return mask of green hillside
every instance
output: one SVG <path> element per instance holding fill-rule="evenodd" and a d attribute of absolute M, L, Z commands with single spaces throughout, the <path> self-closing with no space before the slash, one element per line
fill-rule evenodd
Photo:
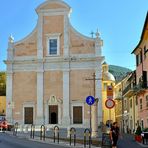
<path fill-rule="evenodd" d="M 113 65 L 109 65 L 109 72 L 113 74 L 115 78 L 116 82 L 117 82 L 123 79 L 123 76 L 124 78 L 127 74 L 128 73 L 132 71 L 133 70 L 131 70 L 127 68 Z"/>

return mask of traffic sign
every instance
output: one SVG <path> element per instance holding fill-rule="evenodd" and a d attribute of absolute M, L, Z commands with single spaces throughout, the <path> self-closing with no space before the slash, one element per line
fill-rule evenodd
<path fill-rule="evenodd" d="M 107 99 L 113 99 L 113 87 L 111 86 L 107 86 Z"/>
<path fill-rule="evenodd" d="M 105 102 L 105 106 L 109 109 L 113 108 L 115 105 L 115 101 L 112 99 L 107 99 Z"/>
<path fill-rule="evenodd" d="M 95 98 L 92 96 L 87 96 L 86 99 L 86 103 L 91 106 L 92 105 L 95 103 Z"/>

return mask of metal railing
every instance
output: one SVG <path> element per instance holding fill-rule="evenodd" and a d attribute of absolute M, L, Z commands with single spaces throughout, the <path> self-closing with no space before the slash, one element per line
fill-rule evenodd
<path fill-rule="evenodd" d="M 35 131 L 35 125 L 32 124 L 31 126 L 30 137 L 30 138 L 34 139 Z"/>
<path fill-rule="evenodd" d="M 134 86 L 134 85 L 130 83 L 130 84 L 126 86 L 128 87 L 125 87 L 124 91 L 123 89 L 123 94 L 124 96 L 127 92 L 131 91 L 135 91 Z"/>
<path fill-rule="evenodd" d="M 40 130 L 40 140 L 44 140 L 45 142 L 45 132 L 46 130 L 44 125 L 41 125 Z"/>
<path fill-rule="evenodd" d="M 90 128 L 89 130 L 88 128 L 84 130 L 84 146 L 85 148 L 87 144 L 89 147 L 90 148 L 91 148 L 91 133 Z"/>
<path fill-rule="evenodd" d="M 57 126 L 55 126 L 53 130 L 54 130 L 54 144 L 56 140 L 56 138 L 59 145 L 59 127 Z"/>
<path fill-rule="evenodd" d="M 13 135 L 17 136 L 18 124 L 18 122 L 17 122 L 14 124 Z"/>
<path fill-rule="evenodd" d="M 70 128 L 70 146 L 72 142 L 72 134 L 73 136 L 73 142 L 75 147 L 76 143 L 76 130 L 74 127 Z"/>

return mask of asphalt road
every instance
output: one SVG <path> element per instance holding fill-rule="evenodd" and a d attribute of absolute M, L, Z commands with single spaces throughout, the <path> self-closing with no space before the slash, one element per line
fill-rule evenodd
<path fill-rule="evenodd" d="M 62 146 L 49 144 L 40 143 L 38 142 L 30 141 L 26 139 L 22 138 L 18 138 L 4 133 L 0 133 L 0 148 L 64 148 L 64 147 L 66 148 L 66 146 Z"/>
<path fill-rule="evenodd" d="M 122 139 L 119 139 L 118 144 L 118 146 L 116 147 L 121 148 L 138 148 L 147 147 L 148 148 L 148 145 L 143 146 L 141 143 L 141 145 L 136 142 L 135 141 L 133 136 L 126 134 L 125 134 Z"/>

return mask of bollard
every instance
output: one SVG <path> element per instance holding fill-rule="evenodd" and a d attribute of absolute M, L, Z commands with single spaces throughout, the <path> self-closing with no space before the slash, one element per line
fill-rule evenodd
<path fill-rule="evenodd" d="M 76 144 L 76 130 L 73 126 L 71 129 L 70 127 L 70 144 L 71 146 L 72 138 L 72 134 L 74 137 L 73 142 L 74 140 L 74 147 Z"/>
<path fill-rule="evenodd" d="M 57 141 L 59 145 L 59 128 L 60 127 L 56 126 L 54 128 L 54 144 L 57 137 Z"/>
<path fill-rule="evenodd" d="M 20 132 L 23 132 L 23 126 L 21 125 L 19 126 Z"/>
<path fill-rule="evenodd" d="M 18 122 L 16 122 L 14 126 L 13 135 L 17 136 L 18 124 Z"/>
<path fill-rule="evenodd" d="M 28 133 L 28 125 L 27 125 L 23 128 L 25 128 L 24 133 Z"/>
<path fill-rule="evenodd" d="M 40 140 L 44 139 L 43 140 L 45 141 L 45 126 L 43 125 L 41 125 L 40 130 Z"/>
<path fill-rule="evenodd" d="M 85 129 L 84 132 L 84 146 L 85 148 L 88 143 L 89 147 L 90 148 L 91 148 L 91 133 L 89 129 Z M 88 139 L 88 140 L 87 141 L 87 139 Z"/>
<path fill-rule="evenodd" d="M 67 138 L 71 137 L 70 136 L 70 127 L 67 127 Z"/>
<path fill-rule="evenodd" d="M 34 139 L 35 129 L 35 125 L 32 124 L 31 127 L 30 138 Z"/>

